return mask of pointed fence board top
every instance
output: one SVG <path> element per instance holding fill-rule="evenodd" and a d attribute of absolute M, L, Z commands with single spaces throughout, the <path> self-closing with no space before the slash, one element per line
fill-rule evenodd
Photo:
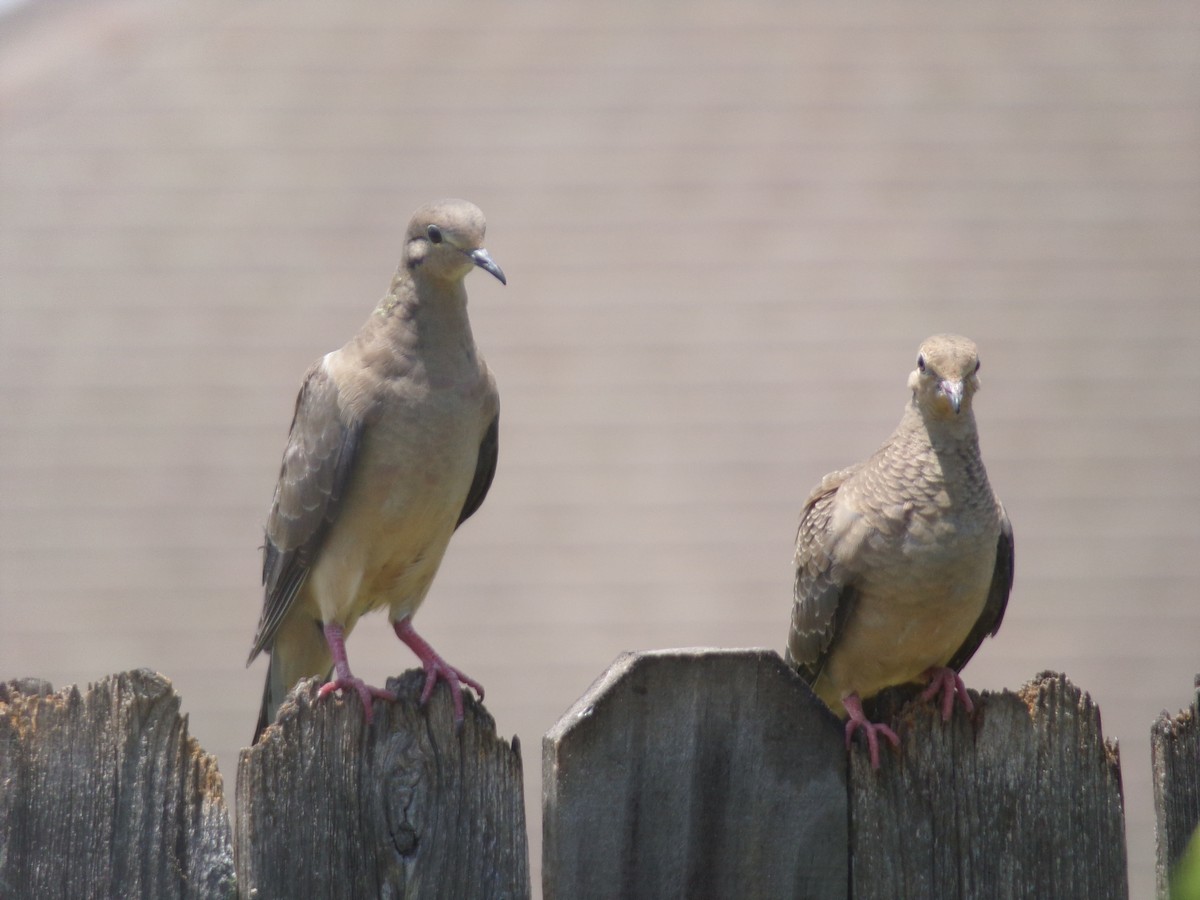
<path fill-rule="evenodd" d="M 623 654 L 545 736 L 543 744 L 544 847 L 543 884 L 546 899 L 574 897 L 846 897 L 848 864 L 846 758 L 837 721 L 774 651 L 696 649 Z"/>

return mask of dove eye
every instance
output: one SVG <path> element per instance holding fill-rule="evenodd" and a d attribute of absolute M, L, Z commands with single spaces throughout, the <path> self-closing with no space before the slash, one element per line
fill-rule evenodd
<path fill-rule="evenodd" d="M 427 235 L 432 244 L 439 244 L 443 241 L 443 236 L 439 228 L 435 225 L 429 225 L 427 229 Z"/>
<path fill-rule="evenodd" d="M 981 362 L 977 360 L 977 361 L 973 371 L 977 373 L 980 370 Z"/>
<path fill-rule="evenodd" d="M 917 366 L 918 370 L 922 373 L 926 371 L 926 364 L 923 355 L 918 355 Z"/>

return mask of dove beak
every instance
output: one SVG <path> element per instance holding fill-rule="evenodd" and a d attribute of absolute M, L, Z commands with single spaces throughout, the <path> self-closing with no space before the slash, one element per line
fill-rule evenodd
<path fill-rule="evenodd" d="M 941 388 L 956 415 L 960 413 L 964 387 L 964 383 L 960 381 L 946 380 L 941 383 Z"/>
<path fill-rule="evenodd" d="M 470 253 L 469 256 L 473 264 L 485 270 L 497 278 L 501 283 L 506 285 L 506 278 L 502 270 L 492 259 L 485 249 L 481 248 Z"/>

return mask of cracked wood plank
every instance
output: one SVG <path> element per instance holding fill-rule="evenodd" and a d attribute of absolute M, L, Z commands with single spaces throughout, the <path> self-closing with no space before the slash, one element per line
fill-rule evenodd
<path fill-rule="evenodd" d="M 31 678 L 0 684 L 0 897 L 98 897 L 227 898 L 235 891 L 230 825 L 216 761 L 188 734 L 187 717 L 180 715 L 180 699 L 167 679 L 146 669 L 112 675 L 82 690 L 73 685 L 56 692 L 48 683 Z"/>
<path fill-rule="evenodd" d="M 401 699 L 374 704 L 374 724 L 367 727 L 357 696 L 316 700 L 317 678 L 302 682 L 285 702 L 276 721 L 256 746 L 242 751 L 239 761 L 236 856 L 238 879 L 244 897 L 521 898 L 531 896 L 519 741 L 498 738 L 492 717 L 468 695 L 462 728 L 456 733 L 449 691 L 440 684 L 425 710 L 417 706 L 424 673 L 412 669 L 386 685 Z"/>

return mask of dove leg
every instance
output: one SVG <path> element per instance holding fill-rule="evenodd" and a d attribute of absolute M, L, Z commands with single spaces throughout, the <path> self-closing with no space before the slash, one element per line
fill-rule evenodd
<path fill-rule="evenodd" d="M 946 667 L 932 667 L 923 673 L 922 677 L 930 679 L 928 685 L 919 698 L 923 701 L 933 700 L 940 692 L 942 696 L 942 721 L 948 721 L 952 713 L 956 696 L 968 714 L 975 710 L 961 677 L 953 669 Z"/>
<path fill-rule="evenodd" d="M 422 663 L 426 677 L 420 701 L 423 705 L 427 702 L 439 678 L 446 682 L 451 691 L 454 707 L 456 724 L 461 725 L 463 717 L 462 685 L 466 685 L 474 690 L 482 701 L 484 694 L 483 686 L 445 661 L 414 629 L 410 617 L 406 617 L 393 624 L 396 635 L 415 653 Z"/>
<path fill-rule="evenodd" d="M 376 698 L 394 702 L 397 698 L 391 692 L 368 685 L 351 672 L 345 647 L 344 630 L 341 625 L 334 623 L 325 623 L 323 629 L 334 663 L 334 678 L 319 688 L 318 699 L 339 690 L 353 690 L 360 697 L 364 710 L 366 721 L 370 724 L 373 720 L 372 702 Z"/>
<path fill-rule="evenodd" d="M 882 735 L 895 747 L 899 747 L 899 738 L 890 727 L 882 723 L 871 723 L 864 714 L 860 699 L 856 693 L 851 693 L 842 698 L 842 702 L 849 716 L 845 729 L 845 743 L 848 751 L 851 745 L 852 738 L 856 730 L 862 729 L 866 736 L 872 767 L 877 770 L 880 766 L 878 735 Z"/>

